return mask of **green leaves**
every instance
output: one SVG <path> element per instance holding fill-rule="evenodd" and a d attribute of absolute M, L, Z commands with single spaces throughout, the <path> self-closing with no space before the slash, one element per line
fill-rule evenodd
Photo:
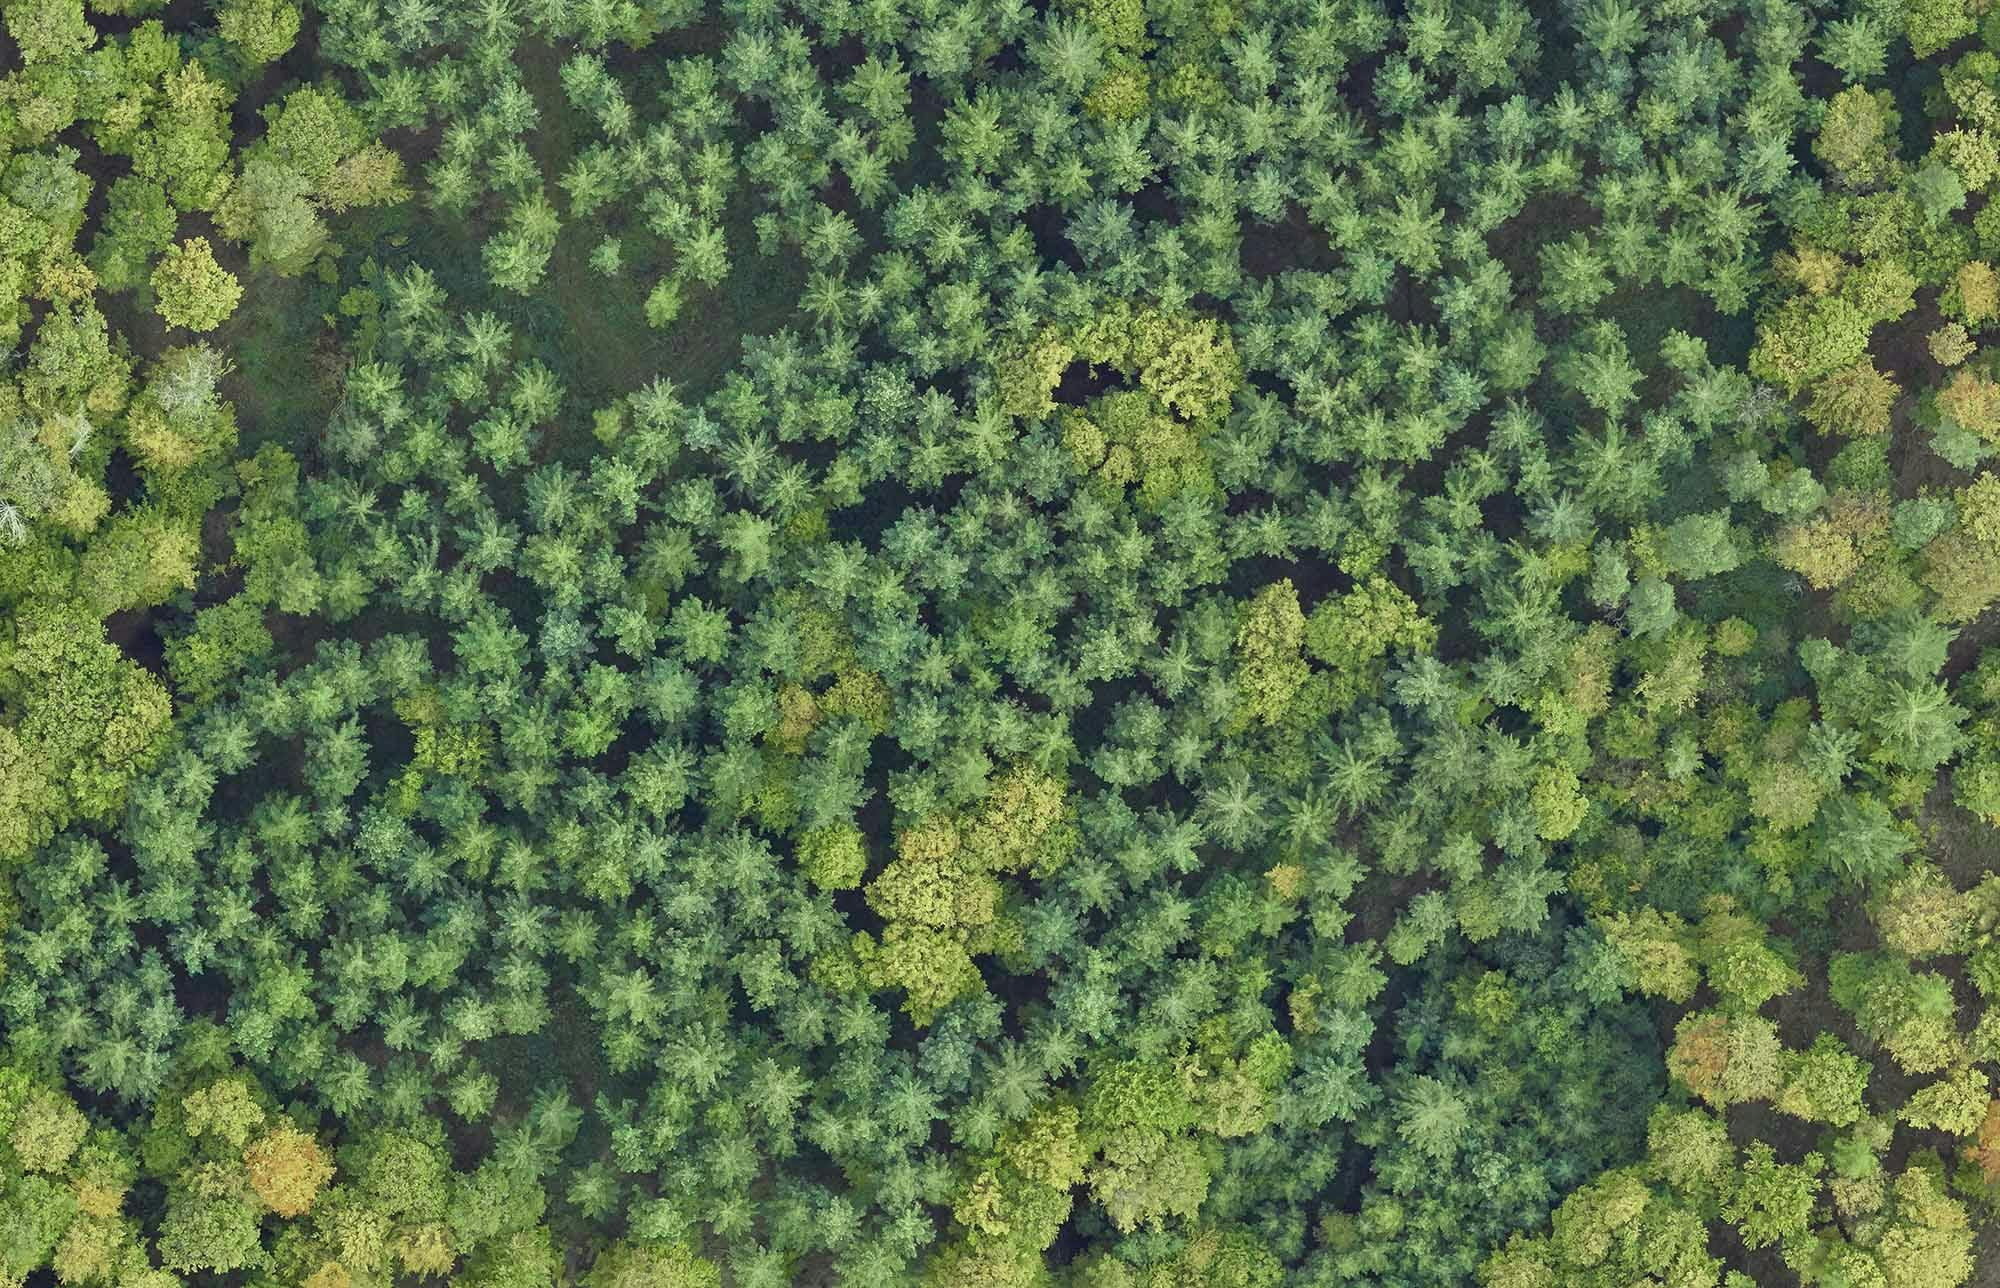
<path fill-rule="evenodd" d="M 488 278 L 496 287 L 522 295 L 532 292 L 540 283 L 556 247 L 560 224 L 555 212 L 539 195 L 532 195 L 511 205 L 503 228 L 484 243 L 482 254 Z"/>
<path fill-rule="evenodd" d="M 60 62 L 75 58 L 96 42 L 96 33 L 84 17 L 82 0 L 10 0 L 0 12 L 8 33 L 17 47 L 22 61 L 31 66 L 39 63 Z"/>
<path fill-rule="evenodd" d="M 0 644 L 0 695 L 18 715 L 9 735 L 18 774 L 12 816 L 0 824 L 0 835 L 12 843 L 0 855 L 19 858 L 72 818 L 106 820 L 122 808 L 132 777 L 154 762 L 163 749 L 162 735 L 171 717 L 171 703 L 159 683 L 107 643 L 94 617 L 80 604 L 26 605 L 10 642 Z"/>
<path fill-rule="evenodd" d="M 216 263 L 206 238 L 192 238 L 167 251 L 154 270 L 150 280 L 161 316 L 171 325 L 185 327 L 198 332 L 212 330 L 221 325 L 233 311 L 241 296 L 241 288 L 235 277 Z"/>
<path fill-rule="evenodd" d="M 1394 1107 L 1398 1128 L 1406 1140 L 1415 1148 L 1440 1164 L 1449 1163 L 1456 1154 L 1460 1141 L 1468 1126 L 1469 1113 L 1462 1095 L 1436 1078 L 1421 1075 L 1395 1096 Z"/>
<path fill-rule="evenodd" d="M 1237 634 L 1236 647 L 1243 694 L 1242 718 L 1270 725 L 1286 714 L 1299 687 L 1305 683 L 1308 673 L 1300 652 L 1305 639 L 1306 621 L 1292 583 L 1287 579 L 1264 588 L 1247 606 Z"/>
<path fill-rule="evenodd" d="M 1959 1031 L 1953 981 L 1994 982 L 1984 905 L 1945 880 L 1979 850 L 1934 787 L 1994 815 L 1984 679 L 1962 673 L 1995 585 L 1996 498 L 1976 471 L 1994 383 L 1975 344 L 1992 294 L 1969 264 L 1992 67 L 1977 55 L 1943 65 L 1925 105 L 1889 86 L 1882 23 L 1764 7 L 1660 15 L 1600 2 L 1563 14 L 1106 3 L 870 12 L 541 4 L 462 16 L 329 3 L 301 49 L 286 0 L 227 0 L 209 31 L 138 25 L 90 53 L 73 5 L 7 5 L 25 56 L 1 86 L 1 311 L 33 335 L 0 400 L 0 609 L 0 845 L 31 860 L 4 941 L 0 1028 L 119 1124 L 246 1073 L 264 1083 L 233 1137 L 162 1118 L 129 1210 L 80 1172 L 95 1136 L 13 1183 L 67 1224 L 6 1235 L 81 1281 L 87 1253 L 215 1257 L 278 1283 L 404 1276 L 523 1288 L 588 1271 L 588 1288 L 790 1283 L 1437 1284 L 1712 1284 L 1753 1246 L 1818 1283 L 1964 1278 L 1967 1222 L 1895 1132 L 1978 1127 L 1991 1034 Z M 215 274 L 170 246 L 196 211 L 250 253 L 225 352 L 114 335 L 74 246 L 97 160 L 131 153 L 87 262 L 111 290 L 154 276 L 171 319 L 220 322 Z M 1651 1111 L 1680 1092 L 1829 1126 L 1831 1159 L 1731 1144 L 1762 1112 Z M 1967 330 L 1944 388 L 1871 340 L 1933 308 Z M 1869 1101 L 1876 1049 L 1930 1083 L 1905 1105 Z M 429 155 L 421 204 L 335 222 L 401 198 L 402 162 L 375 130 Z M 1850 1043 L 1797 1029 L 1822 981 L 1856 1024 Z M 185 721 L 97 626 L 139 658 L 159 637 Z M 1818 106 L 1793 71 L 1814 54 L 1857 84 Z M 285 438 L 312 381 L 333 412 L 303 440 Z M 85 603 L 55 644 L 35 634 L 45 600 Z M 53 1110 L 32 1154 L 55 1158 L 76 1122 Z M 1947 136 L 1908 157 L 1894 114 Z M 264 136 L 231 158 L 232 127 L 257 109 Z M 261 451 L 222 471 L 239 420 Z M 1945 487 L 1927 442 L 1976 474 Z M 246 71 L 282 53 L 289 90 Z"/>

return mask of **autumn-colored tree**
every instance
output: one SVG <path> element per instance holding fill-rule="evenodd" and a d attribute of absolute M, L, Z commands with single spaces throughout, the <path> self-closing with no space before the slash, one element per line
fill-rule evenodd
<path fill-rule="evenodd" d="M 1961 950 L 1974 908 L 1934 864 L 1921 863 L 1912 865 L 1903 876 L 1884 888 L 1871 904 L 1870 911 L 1885 946 L 1916 961 Z"/>
<path fill-rule="evenodd" d="M 1949 367 L 1957 366 L 1973 355 L 1977 348 L 1962 323 L 1950 322 L 1927 335 L 1926 341 L 1928 350 L 1933 360 L 1942 366 Z"/>
<path fill-rule="evenodd" d="M 1969 327 L 1975 330 L 2000 317 L 2000 276 L 1990 264 L 1981 259 L 1963 263 L 1956 272 L 1951 288 L 1940 301 L 1942 307 Z"/>
<path fill-rule="evenodd" d="M 281 1217 L 297 1217 L 309 1211 L 322 1188 L 333 1178 L 334 1167 L 324 1148 L 311 1135 L 282 1120 L 246 1146 L 242 1155 L 252 1189 L 267 1208 Z"/>
<path fill-rule="evenodd" d="M 1772 557 L 1779 565 L 1801 574 L 1816 590 L 1839 587 L 1854 575 L 1866 560 L 1885 549 L 1889 531 L 1890 513 L 1885 497 L 1844 491 L 1831 497 L 1824 512 L 1811 520 L 1791 523 L 1781 528 L 1773 544 Z"/>
<path fill-rule="evenodd" d="M 1858 436 L 1886 432 L 1890 427 L 1891 410 L 1901 391 L 1890 377 L 1876 370 L 1870 362 L 1864 361 L 1834 372 L 1814 385 L 1811 400 L 1805 411 L 1806 418 L 1820 431 L 1847 436 Z"/>
<path fill-rule="evenodd" d="M 1774 1023 L 1752 1013 L 1695 1012 L 1683 1017 L 1676 1027 L 1674 1041 L 1667 1058 L 1669 1072 L 1693 1094 L 1716 1108 L 1751 1100 L 1769 1099 L 1779 1091 L 1784 1076 L 1783 1053 Z"/>

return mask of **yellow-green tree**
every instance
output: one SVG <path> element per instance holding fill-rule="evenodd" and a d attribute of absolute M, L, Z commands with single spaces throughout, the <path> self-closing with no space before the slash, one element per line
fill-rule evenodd
<path fill-rule="evenodd" d="M 170 325 L 201 331 L 214 330 L 233 313 L 243 291 L 235 276 L 218 264 L 206 238 L 190 238 L 163 255 L 150 278 L 158 312 Z"/>
<path fill-rule="evenodd" d="M 85 607 L 72 603 L 32 603 L 19 606 L 11 639 L 0 639 L 0 758 L 14 762 L 0 799 L 12 814 L 0 816 L 0 859 L 25 857 L 26 851 L 72 820 L 105 821 L 122 809 L 130 782 L 155 760 L 171 716 L 171 701 L 157 680 L 106 642 L 100 622 Z"/>
<path fill-rule="evenodd" d="M 1438 628 L 1403 591 L 1383 577 L 1375 574 L 1346 592 L 1321 600 L 1305 622 L 1303 641 L 1307 653 L 1331 669 L 1335 706 L 1342 709 L 1378 687 L 1391 651 L 1422 655 L 1434 648 Z"/>
<path fill-rule="evenodd" d="M 978 806 L 962 814 L 937 812 L 898 833 L 894 857 L 865 889 L 869 905 L 887 924 L 878 943 L 862 933 L 855 938 L 863 972 L 873 986 L 905 990 L 905 1009 L 919 1025 L 927 1025 L 946 1004 L 983 986 L 974 956 L 999 950 L 1015 939 L 1018 932 L 1002 918 L 1003 875 L 1048 876 L 1067 861 L 1077 841 L 1063 780 L 1024 764 L 996 782 Z"/>
<path fill-rule="evenodd" d="M 216 13 L 217 29 L 222 38 L 247 64 L 260 65 L 278 59 L 291 49 L 299 33 L 302 17 L 297 7 L 288 0 L 225 0 Z"/>
<path fill-rule="evenodd" d="M 1306 640 L 1307 622 L 1291 579 L 1283 579 L 1265 587 L 1244 607 L 1236 641 L 1240 721 L 1274 725 L 1285 717 L 1295 696 L 1310 674 L 1301 652 Z"/>
<path fill-rule="evenodd" d="M 1815 155 L 1844 186 L 1864 190 L 1876 187 L 1892 178 L 1896 167 L 1897 130 L 1900 117 L 1887 90 L 1870 91 L 1860 86 L 1850 86 L 1831 97 L 1812 147 Z"/>
<path fill-rule="evenodd" d="M 1876 370 L 1872 363 L 1864 360 L 1833 372 L 1815 384 L 1804 415 L 1819 431 L 1845 436 L 1860 436 L 1886 432 L 1890 427 L 1891 410 L 1901 391 L 1892 378 Z"/>

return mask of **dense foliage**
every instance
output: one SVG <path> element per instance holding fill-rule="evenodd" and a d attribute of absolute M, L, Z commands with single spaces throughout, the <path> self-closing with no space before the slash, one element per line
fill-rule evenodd
<path fill-rule="evenodd" d="M 2000 14 L 1975 1 L 1053 0 L 475 0 L 0 0 L 0 739 L 0 1285 L 556 1288 L 1276 1288 L 1955 1287 L 1990 1273 L 2000 1164 L 2000 346 Z"/>

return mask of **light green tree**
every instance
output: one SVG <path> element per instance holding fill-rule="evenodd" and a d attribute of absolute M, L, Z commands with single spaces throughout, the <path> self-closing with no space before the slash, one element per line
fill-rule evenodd
<path fill-rule="evenodd" d="M 299 34 L 301 18 L 298 8 L 288 0 L 224 0 L 216 14 L 217 28 L 224 41 L 250 65 L 260 65 L 278 59 L 291 49 Z"/>
<path fill-rule="evenodd" d="M 158 313 L 172 326 L 185 327 L 195 331 L 210 331 L 221 325 L 233 312 L 243 293 L 237 278 L 217 263 L 206 237 L 188 239 L 162 256 L 151 277 Z"/>
<path fill-rule="evenodd" d="M 1236 640 L 1240 695 L 1239 720 L 1272 725 L 1285 718 L 1293 699 L 1310 674 L 1301 651 L 1306 639 L 1306 619 L 1291 579 L 1283 579 L 1261 589 L 1243 609 Z"/>

